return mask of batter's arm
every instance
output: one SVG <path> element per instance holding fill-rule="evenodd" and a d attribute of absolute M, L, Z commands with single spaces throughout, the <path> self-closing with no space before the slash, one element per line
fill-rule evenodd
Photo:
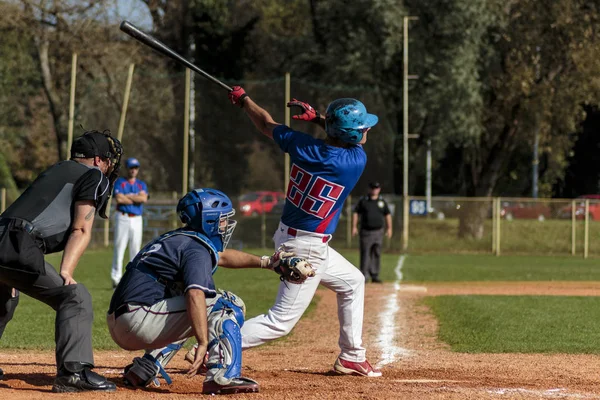
<path fill-rule="evenodd" d="M 246 97 L 243 101 L 243 109 L 259 131 L 269 138 L 273 139 L 273 131 L 277 126 L 281 125 L 273 120 L 272 116 L 264 109 L 257 104 L 250 98 Z"/>
<path fill-rule="evenodd" d="M 71 232 L 67 240 L 60 266 L 60 276 L 64 279 L 64 285 L 74 284 L 78 283 L 71 277 L 81 257 L 88 245 L 91 239 L 92 228 L 95 212 L 95 202 L 91 200 L 75 201 L 73 222 L 71 228 Z"/>
<path fill-rule="evenodd" d="M 208 341 L 208 327 L 206 298 L 204 292 L 199 289 L 189 289 L 185 295 L 188 317 L 191 323 L 192 331 L 197 341 L 198 345 L 194 362 L 188 372 L 188 376 L 194 376 L 202 364 L 205 355 L 207 351 Z"/>

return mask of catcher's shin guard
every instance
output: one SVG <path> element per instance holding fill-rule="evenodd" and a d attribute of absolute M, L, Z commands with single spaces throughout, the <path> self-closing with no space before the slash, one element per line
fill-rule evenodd
<path fill-rule="evenodd" d="M 232 293 L 228 292 L 221 292 L 212 306 L 208 316 L 208 333 L 209 337 L 206 381 L 213 381 L 219 385 L 230 385 L 234 379 L 240 377 L 242 360 L 241 333 L 240 328 L 243 324 L 244 320 L 244 308 L 243 301 Z"/>

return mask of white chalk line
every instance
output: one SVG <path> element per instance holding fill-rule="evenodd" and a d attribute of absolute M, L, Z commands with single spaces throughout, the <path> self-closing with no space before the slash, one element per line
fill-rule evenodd
<path fill-rule="evenodd" d="M 511 396 L 516 394 L 523 395 L 530 395 L 547 398 L 564 398 L 587 399 L 598 398 L 597 394 L 573 393 L 569 392 L 567 388 L 558 388 L 542 390 L 538 390 L 521 388 L 500 388 L 496 389 L 488 389 L 487 392 L 493 394 Z"/>
<path fill-rule="evenodd" d="M 379 367 L 396 362 L 399 357 L 411 355 L 410 350 L 395 345 L 396 330 L 400 328 L 401 320 L 396 317 L 400 308 L 398 305 L 398 292 L 400 289 L 400 282 L 403 276 L 401 270 L 405 260 L 406 256 L 402 255 L 399 259 L 395 269 L 396 279 L 394 283 L 394 291 L 389 297 L 385 309 L 380 315 L 380 326 L 381 330 L 378 339 L 379 346 L 382 350 L 381 359 L 377 365 Z"/>

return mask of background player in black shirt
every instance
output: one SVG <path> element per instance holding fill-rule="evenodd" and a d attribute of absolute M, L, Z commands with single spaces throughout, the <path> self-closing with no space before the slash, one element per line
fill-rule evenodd
<path fill-rule="evenodd" d="M 371 182 L 368 195 L 362 197 L 354 209 L 352 220 L 353 227 L 352 231 L 353 237 L 359 233 L 358 226 L 359 214 L 360 216 L 360 269 L 367 280 L 370 276 L 373 283 L 380 283 L 379 275 L 380 269 L 380 260 L 384 231 L 385 226 L 385 234 L 389 239 L 392 235 L 392 221 L 390 211 L 386 201 L 380 195 L 381 187 L 378 182 Z"/>
<path fill-rule="evenodd" d="M 59 162 L 43 172 L 5 212 L 0 215 L 0 337 L 11 318 L 18 303 L 18 293 L 22 292 L 52 307 L 56 312 L 55 328 L 57 375 L 52 388 L 52 392 L 114 391 L 117 386 L 90 370 L 94 366 L 91 334 L 93 315 L 91 297 L 85 286 L 76 282 L 73 277 L 73 273 L 91 238 L 92 226 L 96 210 L 104 218 L 108 198 L 111 192 L 111 185 L 118 171 L 122 149 L 118 140 L 105 133 L 90 131 L 75 140 L 71 148 L 71 160 Z M 64 251 L 60 267 L 60 273 L 44 260 L 44 254 Z"/>

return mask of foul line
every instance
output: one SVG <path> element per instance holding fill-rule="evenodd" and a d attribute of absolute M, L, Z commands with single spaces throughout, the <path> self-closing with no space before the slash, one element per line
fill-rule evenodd
<path fill-rule="evenodd" d="M 400 309 L 398 302 L 398 292 L 400 289 L 400 282 L 402 279 L 402 274 L 401 270 L 405 260 L 406 256 L 402 255 L 399 259 L 395 269 L 396 277 L 394 284 L 394 292 L 390 295 L 384 310 L 380 315 L 380 319 L 381 331 L 378 337 L 378 343 L 382 350 L 381 361 L 376 365 L 379 367 L 395 362 L 399 357 L 410 355 L 410 351 L 401 347 L 395 345 L 396 330 L 399 328 L 402 321 L 398 318 L 398 313 Z"/>

